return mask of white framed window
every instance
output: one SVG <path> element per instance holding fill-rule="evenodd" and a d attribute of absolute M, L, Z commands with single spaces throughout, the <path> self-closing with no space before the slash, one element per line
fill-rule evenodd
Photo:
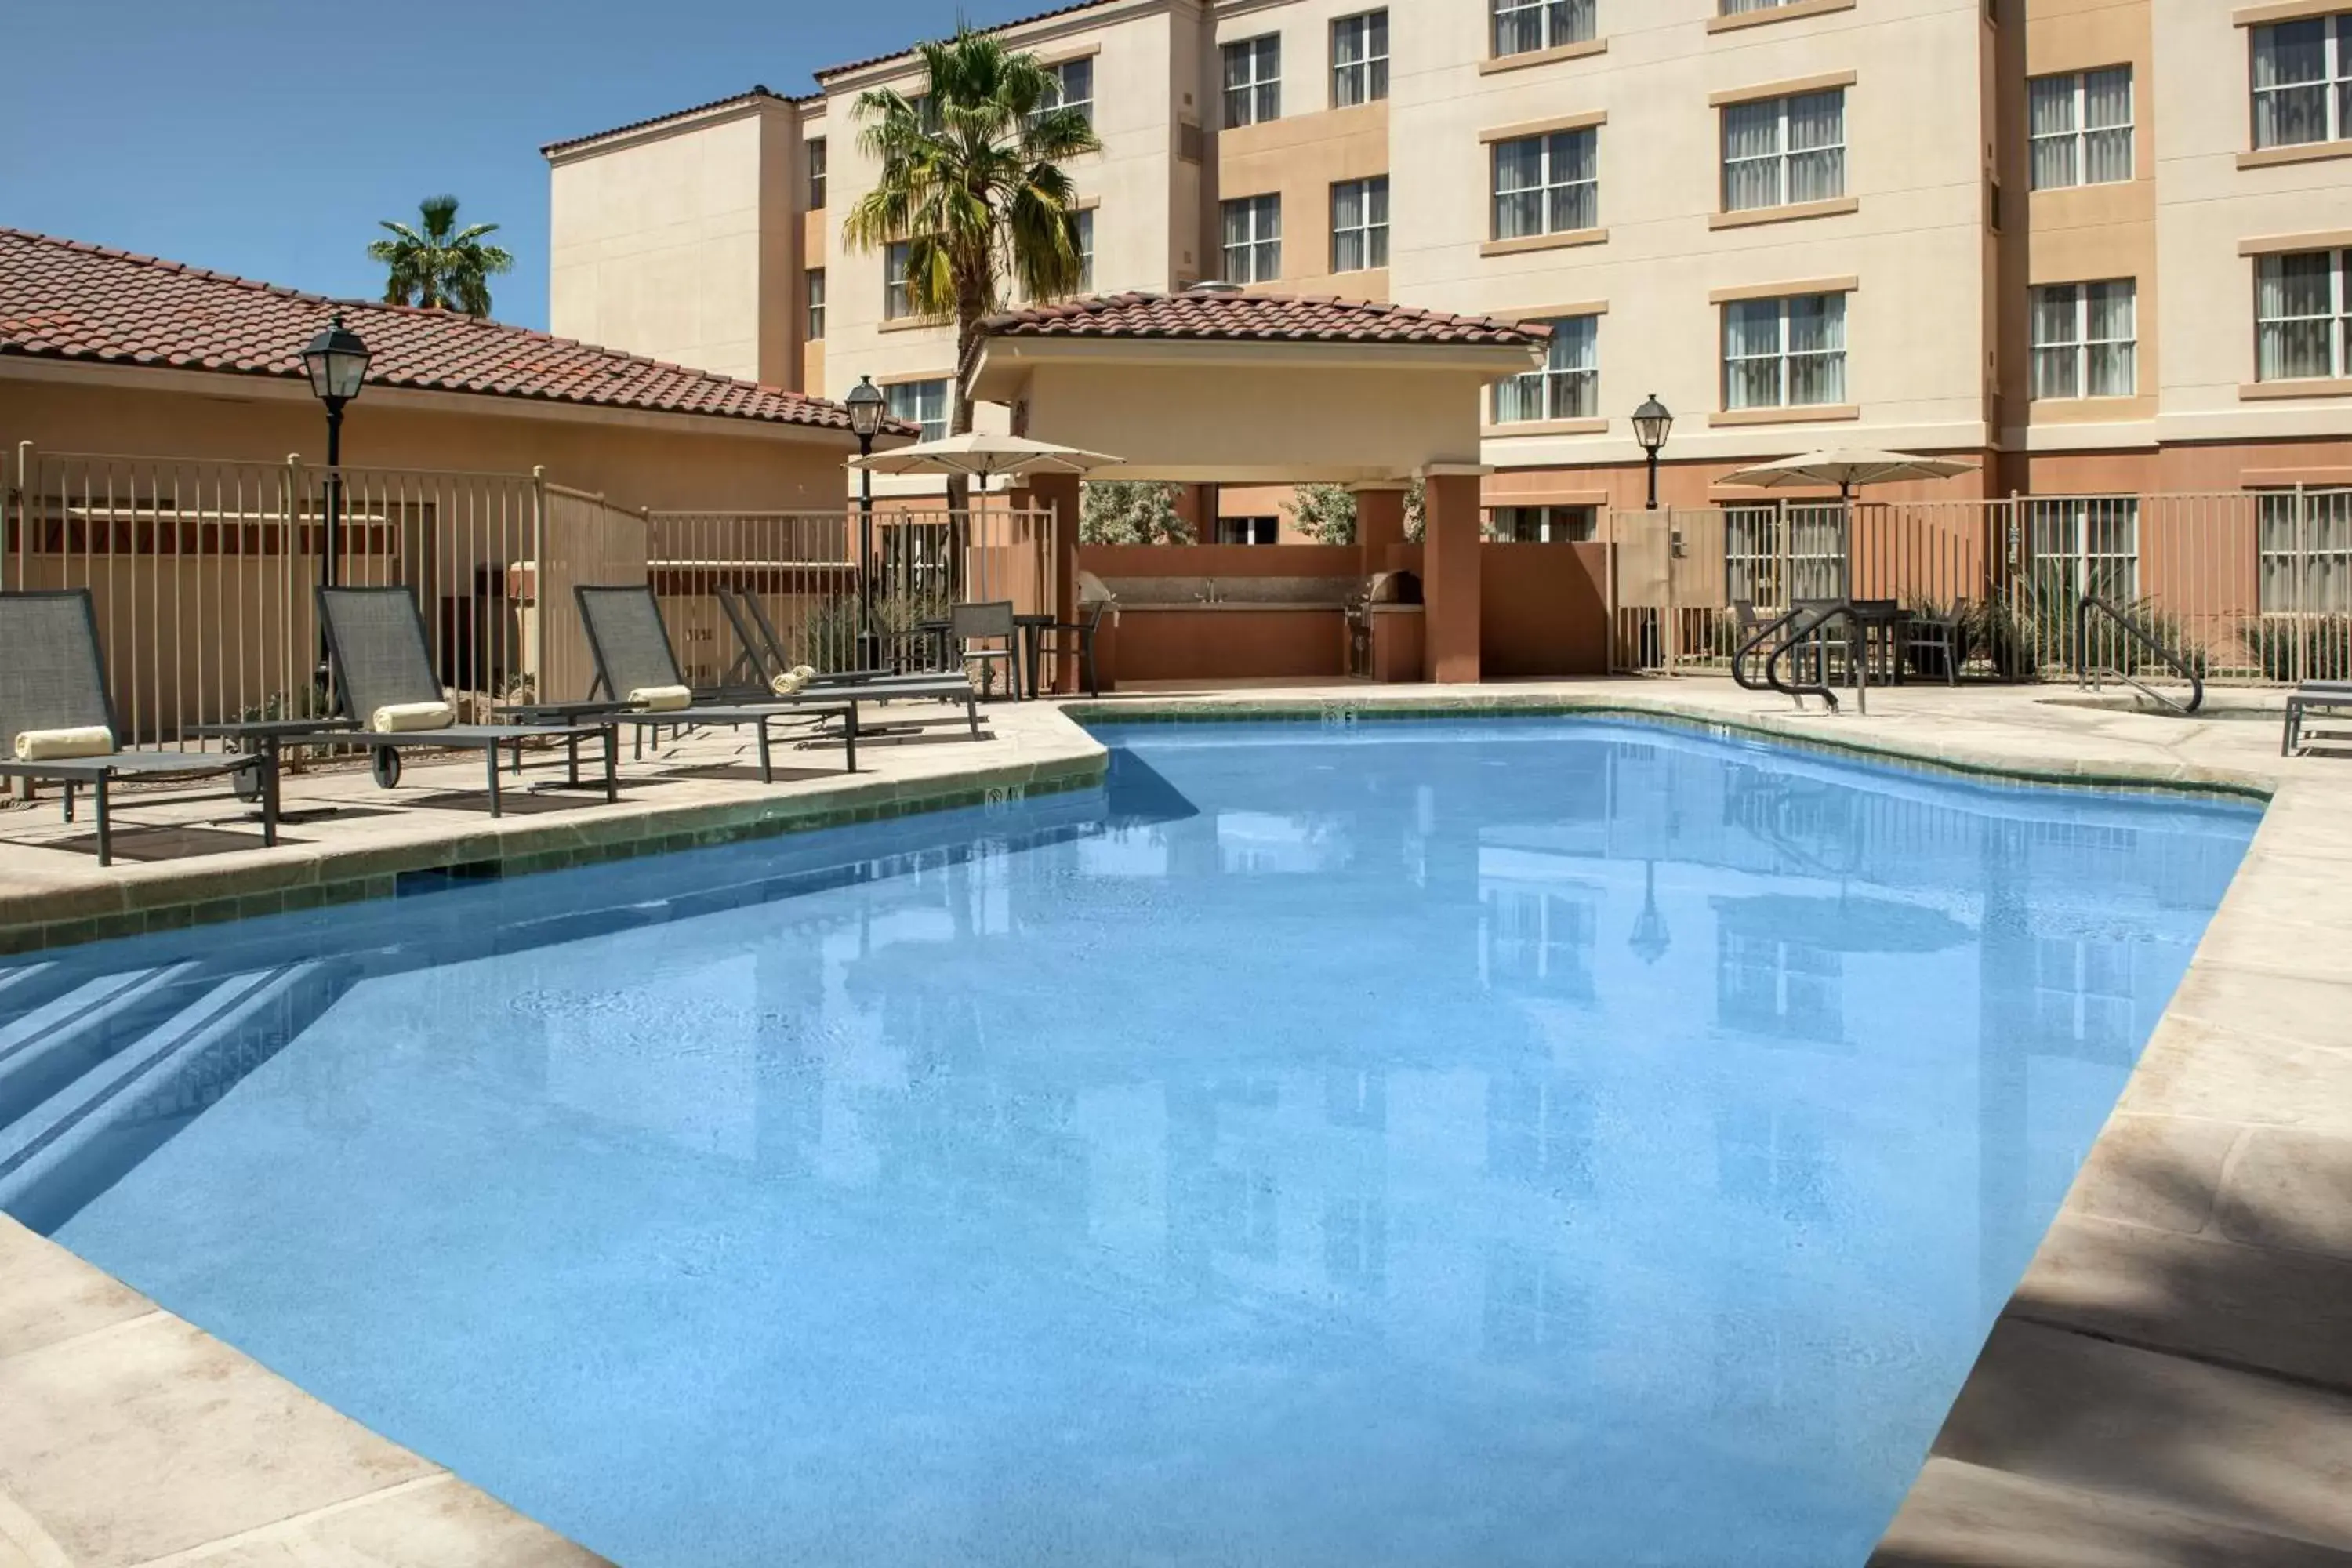
<path fill-rule="evenodd" d="M 1840 89 L 1727 105 L 1722 111 L 1722 197 L 1724 211 L 1736 212 L 1832 199 L 1844 195 L 1845 133 L 1844 90 Z"/>
<path fill-rule="evenodd" d="M 890 242 L 885 248 L 885 285 L 884 313 L 886 321 L 904 319 L 916 314 L 912 305 L 908 276 L 910 247 L 909 241 Z"/>
<path fill-rule="evenodd" d="M 1045 113 L 1057 110 L 1068 110 L 1081 115 L 1090 126 L 1094 120 L 1094 57 L 1087 56 L 1046 65 L 1043 67 L 1051 82 L 1030 118 L 1033 124 Z"/>
<path fill-rule="evenodd" d="M 2259 497 L 2259 610 L 2264 614 L 2352 616 L 2352 489 L 2265 491 Z"/>
<path fill-rule="evenodd" d="M 2263 382 L 2352 377 L 2352 252 L 2330 250 L 2268 255 L 2258 258 L 2256 271 L 2257 380 Z"/>
<path fill-rule="evenodd" d="M 1844 404 L 1846 400 L 1845 296 L 1835 293 L 1730 302 L 1723 306 L 1723 398 L 1726 410 Z"/>
<path fill-rule="evenodd" d="M 1225 280 L 1244 284 L 1274 281 L 1281 276 L 1281 205 L 1278 193 L 1228 200 L 1222 204 L 1223 237 L 1223 268 Z"/>
<path fill-rule="evenodd" d="M 2352 139 L 2352 10 L 2333 16 L 2283 22 L 2251 29 L 2252 146 L 2259 149 Z"/>
<path fill-rule="evenodd" d="M 1599 316 L 1587 315 L 1556 319 L 1538 323 L 1552 328 L 1546 364 L 1496 384 L 1493 396 L 1493 414 L 1495 425 L 1596 417 L 1599 411 L 1597 341 Z"/>
<path fill-rule="evenodd" d="M 804 294 L 807 326 L 807 342 L 822 342 L 825 335 L 826 295 L 826 275 L 824 268 L 806 269 L 804 276 Z"/>
<path fill-rule="evenodd" d="M 1386 175 L 1335 183 L 1331 187 L 1331 270 L 1336 273 L 1383 268 L 1389 264 L 1389 179 Z"/>
<path fill-rule="evenodd" d="M 1488 536 L 1502 542 L 1549 543 L 1591 542 L 1597 538 L 1599 508 L 1594 505 L 1496 507 L 1489 513 Z"/>
<path fill-rule="evenodd" d="M 1491 160 L 1492 238 L 1504 239 L 1598 227 L 1597 129 L 1587 128 L 1494 142 Z"/>
<path fill-rule="evenodd" d="M 1331 103 L 1334 108 L 1349 107 L 1387 99 L 1389 92 L 1389 15 L 1385 8 L 1339 18 L 1333 22 L 1331 51 L 1332 69 Z"/>
<path fill-rule="evenodd" d="M 807 206 L 813 210 L 821 210 L 826 206 L 828 158 L 826 139 L 818 136 L 805 142 L 807 183 Z"/>
<path fill-rule="evenodd" d="M 1598 0 L 1491 0 L 1493 55 L 1497 58 L 1538 51 L 1591 40 L 1596 36 Z"/>
<path fill-rule="evenodd" d="M 1220 517 L 1217 527 L 1217 542 L 1227 544 L 1270 545 L 1279 543 L 1279 518 L 1272 516 L 1249 516 L 1245 517 Z"/>
<path fill-rule="evenodd" d="M 2034 289 L 2032 326 L 2033 357 L 2032 396 L 2036 401 L 2130 396 L 2137 394 L 2137 335 L 2136 279 L 2041 287 Z"/>
<path fill-rule="evenodd" d="M 2029 503 L 2029 541 L 2039 578 L 2046 578 L 2074 596 L 2095 595 L 2122 607 L 2138 600 L 2139 534 L 2138 500 L 2131 497 L 2076 497 L 2033 500 Z"/>
<path fill-rule="evenodd" d="M 1236 127 L 1272 121 L 1281 117 L 1281 41 L 1278 34 L 1270 34 L 1222 46 L 1224 126 Z"/>
<path fill-rule="evenodd" d="M 2031 188 L 2040 190 L 2130 181 L 2135 177 L 2135 119 L 2133 70 L 2126 66 L 2093 71 L 2033 78 L 2029 83 Z"/>
<path fill-rule="evenodd" d="M 1093 293 L 1095 289 L 1095 209 L 1086 208 L 1073 214 L 1076 243 L 1080 256 L 1080 270 L 1077 290 L 1081 295 Z"/>
<path fill-rule="evenodd" d="M 888 413 L 894 417 L 919 425 L 924 440 L 936 440 L 945 436 L 949 418 L 948 382 L 945 378 L 891 383 L 884 388 Z"/>
<path fill-rule="evenodd" d="M 1791 4 L 1793 0 L 1719 0 L 1717 14 L 1723 16 L 1741 15 L 1774 9 Z"/>

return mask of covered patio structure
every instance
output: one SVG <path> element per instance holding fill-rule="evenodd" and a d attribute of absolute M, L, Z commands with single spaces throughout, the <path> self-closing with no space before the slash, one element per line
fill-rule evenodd
<path fill-rule="evenodd" d="M 989 319 L 961 373 L 974 399 L 1008 405 L 1013 433 L 1120 457 L 1088 479 L 1203 484 L 1341 484 L 1356 489 L 1361 572 L 1381 571 L 1405 542 L 1405 495 L 1412 480 L 1424 482 L 1425 537 L 1419 555 L 1425 618 L 1422 676 L 1432 682 L 1469 683 L 1481 679 L 1480 431 L 1484 388 L 1542 363 L 1549 329 L 1389 305 L 1258 294 L 1205 286 L 1179 294 L 1127 293 L 1042 306 Z M 1080 494 L 1077 476 L 1039 474 L 1028 480 L 1032 502 L 1052 507 L 1059 618 L 1075 616 Z"/>

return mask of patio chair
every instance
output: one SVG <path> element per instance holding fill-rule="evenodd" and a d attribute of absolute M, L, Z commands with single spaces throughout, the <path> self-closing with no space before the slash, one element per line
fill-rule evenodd
<path fill-rule="evenodd" d="M 490 816 L 502 815 L 499 778 L 500 748 L 512 748 L 519 769 L 522 743 L 554 739 L 565 741 L 572 784 L 578 784 L 578 752 L 581 741 L 601 735 L 604 742 L 604 791 L 608 803 L 617 800 L 617 735 L 608 720 L 550 725 L 458 723 L 434 668 L 421 611 L 410 589 L 396 587 L 320 587 L 315 591 L 340 709 L 356 728 L 320 731 L 310 743 L 362 746 L 370 749 L 373 779 L 381 788 L 394 787 L 402 775 L 402 752 L 415 750 L 474 750 L 483 753 Z"/>
<path fill-rule="evenodd" d="M 1936 653 L 1948 686 L 1957 687 L 1961 668 L 1967 659 L 1969 637 L 1969 608 L 1966 601 L 1956 601 L 1940 616 L 1915 611 L 1902 625 L 1903 656 L 1906 661 L 1921 667 L 1921 674 L 1933 674 L 1928 661 L 1916 656 Z"/>
<path fill-rule="evenodd" d="M 1056 621 L 1034 626 L 1029 646 L 1031 697 L 1037 697 L 1047 659 L 1075 652 L 1081 661 L 1088 697 L 1100 697 L 1096 652 L 1096 643 L 1103 616 L 1117 609 L 1117 600 L 1105 590 L 1080 600 L 1075 622 Z"/>
<path fill-rule="evenodd" d="M 755 694 L 772 692 L 776 679 L 798 668 L 756 595 L 720 586 L 717 595 L 738 643 L 739 654 L 734 669 L 746 672 L 754 684 L 750 688 Z M 935 672 L 901 673 L 882 667 L 833 671 L 816 671 L 806 683 L 815 687 L 847 684 L 886 684 L 895 682 L 938 683 L 942 678 Z"/>
<path fill-rule="evenodd" d="M 264 846 L 277 845 L 278 781 L 274 757 L 121 749 L 108 690 L 91 596 L 87 589 L 0 593 L 0 776 L 60 784 L 64 820 L 73 821 L 76 786 L 88 784 L 93 792 L 97 858 L 101 868 L 111 864 L 110 785 L 118 780 L 160 781 L 227 775 L 241 796 L 248 789 L 260 800 Z"/>
<path fill-rule="evenodd" d="M 2289 756 L 2298 754 L 2315 739 L 2352 745 L 2352 731 L 2317 730 L 2309 722 L 2315 715 L 2326 715 L 2332 720 L 2340 715 L 2352 715 L 2352 680 L 2332 679 L 2304 682 L 2289 694 L 2286 703 L 2281 755 Z"/>
<path fill-rule="evenodd" d="M 992 695 L 995 663 L 1002 661 L 1006 668 L 1012 694 L 1017 700 L 1021 694 L 1021 667 L 1014 605 L 1008 600 L 961 604 L 951 606 L 948 625 L 948 656 L 950 668 L 978 663 L 982 667 L 982 695 Z M 995 647 L 973 645 L 998 643 Z"/>

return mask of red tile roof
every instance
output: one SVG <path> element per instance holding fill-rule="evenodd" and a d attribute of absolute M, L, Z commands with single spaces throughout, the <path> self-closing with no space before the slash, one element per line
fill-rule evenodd
<path fill-rule="evenodd" d="M 593 132 L 546 143 L 540 148 L 544 156 L 593 142 L 688 118 L 708 111 L 761 100 L 794 104 L 814 100 L 819 94 L 798 100 L 773 91 L 763 84 L 755 84 L 750 90 Z"/>
<path fill-rule="evenodd" d="M 0 226 L 0 357 L 23 356 L 299 379 L 304 375 L 299 352 L 336 310 L 374 353 L 369 380 L 378 384 L 651 412 L 718 416 L 765 423 L 846 430 L 846 410 L 835 403 L 452 312 L 331 299 L 110 248 Z"/>
<path fill-rule="evenodd" d="M 983 35 L 999 34 L 1013 28 L 1109 4 L 1112 0 L 1075 0 L 1075 2 L 974 29 Z M 814 70 L 812 74 L 821 83 L 827 79 L 916 54 L 916 49 L 910 46 L 884 54 Z"/>
<path fill-rule="evenodd" d="M 1370 342 L 1532 346 L 1549 341 L 1549 326 L 1437 312 L 1409 306 L 1348 301 L 1328 297 L 1191 290 L 1175 294 L 1135 292 L 1080 299 L 999 314 L 982 323 L 986 336 Z"/>

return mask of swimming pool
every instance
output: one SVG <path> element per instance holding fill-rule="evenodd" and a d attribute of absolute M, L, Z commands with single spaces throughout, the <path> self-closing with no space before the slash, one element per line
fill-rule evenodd
<path fill-rule="evenodd" d="M 2187 963 L 2258 820 L 2250 807 L 1975 784 L 1625 722 L 1520 721 L 1108 727 L 1109 789 L 87 948 L 0 975 L 0 1204 L 336 1405 L 630 1568 L 785 1563 L 1860 1564 L 1885 1523 Z"/>

